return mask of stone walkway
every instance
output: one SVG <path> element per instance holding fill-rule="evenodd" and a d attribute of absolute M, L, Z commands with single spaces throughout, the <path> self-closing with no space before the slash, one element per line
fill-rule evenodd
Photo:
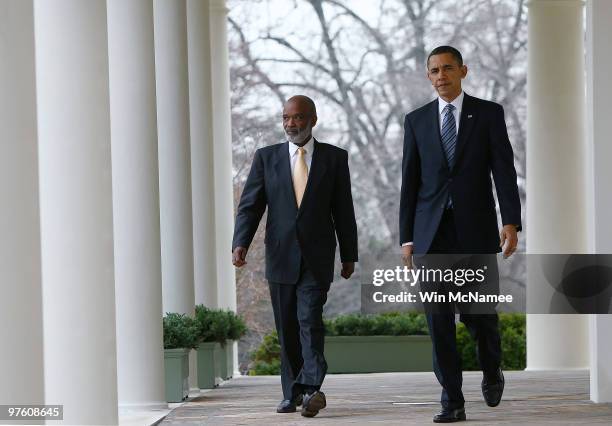
<path fill-rule="evenodd" d="M 230 380 L 218 388 L 192 399 L 174 410 L 163 420 L 162 425 L 358 425 L 366 424 L 407 425 L 433 424 L 431 420 L 434 413 L 438 411 L 439 387 L 432 373 L 386 373 L 382 374 L 363 374 L 327 375 L 323 389 L 327 396 L 328 408 L 323 410 L 313 419 L 302 418 L 299 413 L 285 414 L 275 414 L 275 408 L 281 397 L 279 376 L 241 377 Z M 468 421 L 480 425 L 506 424 L 519 425 L 547 425 L 569 424 L 573 425 L 612 424 L 612 404 L 594 404 L 589 401 L 589 380 L 587 371 L 567 372 L 505 372 L 506 386 L 502 402 L 496 409 L 485 406 L 480 390 L 481 372 L 464 372 L 464 390 Z"/>

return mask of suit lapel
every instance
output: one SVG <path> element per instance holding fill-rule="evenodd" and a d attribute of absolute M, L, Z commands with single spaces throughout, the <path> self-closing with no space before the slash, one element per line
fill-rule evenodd
<path fill-rule="evenodd" d="M 459 132 L 457 138 L 457 142 L 455 150 L 455 155 L 454 168 L 456 168 L 458 163 L 459 163 L 461 154 L 466 144 L 473 129 L 476 118 L 475 104 L 472 97 L 466 94 L 464 94 L 462 109 L 459 125 Z"/>
<path fill-rule="evenodd" d="M 320 183 L 326 171 L 327 167 L 325 161 L 323 150 L 317 140 L 313 138 L 313 142 L 314 148 L 312 160 L 304 195 L 298 213 L 299 216 L 304 209 L 304 206 L 308 204 L 313 196 L 313 194 Z"/>
<path fill-rule="evenodd" d="M 276 153 L 275 168 L 277 172 L 278 178 L 280 181 L 280 186 L 285 194 L 286 199 L 288 204 L 297 210 L 297 203 L 293 186 L 289 153 L 288 142 L 286 142 L 279 146 L 279 148 Z"/>

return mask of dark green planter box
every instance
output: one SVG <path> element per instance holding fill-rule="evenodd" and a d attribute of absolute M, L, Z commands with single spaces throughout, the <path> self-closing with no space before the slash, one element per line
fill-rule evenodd
<path fill-rule="evenodd" d="M 226 380 L 232 378 L 233 374 L 233 341 L 227 340 L 225 344 L 219 346 L 219 376 L 222 380 Z"/>
<path fill-rule="evenodd" d="M 218 375 L 220 379 L 224 380 L 228 378 L 228 369 L 227 356 L 228 348 L 227 343 L 223 345 L 219 345 L 218 353 L 219 353 L 218 359 L 219 367 L 219 373 Z"/>
<path fill-rule="evenodd" d="M 220 345 L 215 342 L 206 342 L 200 344 L 197 350 L 198 387 L 201 389 L 211 389 L 218 385 L 220 374 L 219 360 L 220 352 Z"/>
<path fill-rule="evenodd" d="M 367 373 L 390 372 L 409 372 L 432 371 L 432 344 L 429 336 L 418 336 L 325 336 L 325 357 L 328 364 L 328 373 Z"/>
<path fill-rule="evenodd" d="M 189 372 L 189 355 L 190 349 L 164 349 L 164 356 L 165 378 L 165 394 L 167 402 L 181 402 L 188 396 L 189 388 L 188 380 Z"/>
<path fill-rule="evenodd" d="M 229 339 L 226 343 L 227 366 L 227 370 L 226 379 L 229 379 L 233 377 L 234 367 L 233 361 L 234 357 L 234 341 Z"/>
<path fill-rule="evenodd" d="M 215 383 L 216 385 L 220 384 L 223 380 L 223 374 L 222 369 L 225 370 L 226 368 L 225 364 L 226 362 L 226 357 L 224 348 L 219 343 L 215 343 L 214 351 L 215 373 Z"/>

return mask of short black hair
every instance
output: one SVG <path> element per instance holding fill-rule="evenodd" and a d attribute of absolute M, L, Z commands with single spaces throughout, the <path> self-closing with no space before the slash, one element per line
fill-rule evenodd
<path fill-rule="evenodd" d="M 451 46 L 443 45 L 444 46 L 439 46 L 432 50 L 428 56 L 426 66 L 428 66 L 429 60 L 431 56 L 448 53 L 450 53 L 458 63 L 460 67 L 463 66 L 463 59 L 460 51 L 455 48 Z"/>

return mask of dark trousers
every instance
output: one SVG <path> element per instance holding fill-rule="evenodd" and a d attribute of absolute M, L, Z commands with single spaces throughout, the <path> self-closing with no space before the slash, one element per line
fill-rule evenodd
<path fill-rule="evenodd" d="M 462 389 L 462 374 L 461 359 L 457 350 L 456 339 L 455 312 L 460 313 L 460 320 L 464 323 L 470 334 L 476 341 L 478 361 L 483 372 L 487 377 L 494 377 L 501 363 L 501 340 L 498 327 L 498 317 L 494 305 L 490 306 L 449 303 L 433 303 L 425 308 L 428 325 L 433 346 L 433 366 L 435 374 L 442 387 L 441 401 L 442 407 L 453 408 L 463 407 L 464 403 Z M 451 259 L 462 259 L 458 262 L 465 266 L 466 261 L 471 267 L 486 264 L 488 269 L 486 283 L 481 287 L 465 286 L 460 289 L 464 292 L 476 290 L 486 293 L 497 293 L 499 289 L 497 262 L 494 254 L 477 255 L 466 258 L 461 252 L 456 232 L 452 209 L 445 211 L 429 252 L 434 260 L 427 260 L 428 255 L 421 261 L 431 266 L 441 267 Z"/>
<path fill-rule="evenodd" d="M 318 283 L 303 261 L 299 280 L 296 285 L 269 282 L 270 294 L 273 307 L 276 329 L 278 334 L 281 351 L 281 380 L 284 399 L 291 399 L 304 392 L 309 392 L 320 389 L 327 370 L 327 365 L 324 355 L 324 329 L 322 317 L 323 307 L 326 302 L 330 283 Z"/>

